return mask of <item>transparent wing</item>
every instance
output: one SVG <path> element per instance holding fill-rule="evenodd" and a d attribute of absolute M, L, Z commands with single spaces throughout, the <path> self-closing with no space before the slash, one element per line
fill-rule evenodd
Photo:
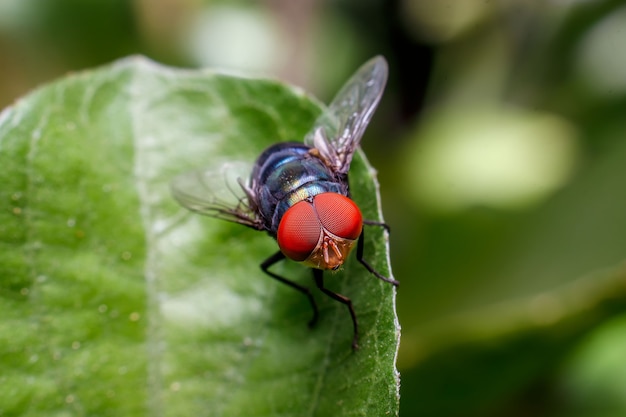
<path fill-rule="evenodd" d="M 216 168 L 188 172 L 175 177 L 170 184 L 173 196 L 181 205 L 191 211 L 213 217 L 237 223 L 260 230 L 264 229 L 263 224 L 256 211 L 256 199 L 250 188 L 246 186 L 244 182 L 250 176 L 251 168 L 249 163 L 227 162 Z"/>
<path fill-rule="evenodd" d="M 361 66 L 342 88 L 331 103 L 328 108 L 316 121 L 312 129 L 305 138 L 305 143 L 317 149 L 322 159 L 336 172 L 343 174 L 348 172 L 353 155 L 377 107 L 385 87 L 388 73 L 387 61 L 381 56 L 376 56 Z"/>

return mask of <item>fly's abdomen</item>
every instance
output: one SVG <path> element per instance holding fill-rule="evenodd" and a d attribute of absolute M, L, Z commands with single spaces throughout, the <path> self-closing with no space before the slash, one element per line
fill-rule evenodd
<path fill-rule="evenodd" d="M 256 185 L 256 193 L 261 213 L 266 220 L 270 233 L 275 236 L 281 219 L 288 208 L 301 201 L 325 192 L 332 192 L 347 195 L 346 186 L 342 184 L 322 161 L 309 153 L 310 147 L 299 143 L 279 143 L 268 148 L 258 159 L 252 174 Z"/>

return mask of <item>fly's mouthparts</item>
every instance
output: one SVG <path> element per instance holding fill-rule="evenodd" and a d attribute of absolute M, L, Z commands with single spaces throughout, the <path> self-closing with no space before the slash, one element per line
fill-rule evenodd
<path fill-rule="evenodd" d="M 336 267 L 339 267 L 343 262 L 343 255 L 340 250 L 335 240 L 331 237 L 324 233 L 323 241 L 322 245 L 324 262 L 327 264 L 330 264 L 330 260 L 328 248 L 330 246 L 335 254 L 338 260 Z"/>

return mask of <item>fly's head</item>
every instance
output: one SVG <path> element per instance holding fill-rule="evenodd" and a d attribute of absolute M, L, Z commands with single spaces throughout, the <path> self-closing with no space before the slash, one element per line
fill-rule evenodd
<path fill-rule="evenodd" d="M 277 231 L 277 241 L 281 250 L 288 258 L 301 262 L 310 267 L 321 269 L 337 269 L 342 265 L 361 234 L 363 222 L 360 210 L 352 200 L 340 194 L 328 192 L 314 196 L 311 201 L 303 200 L 290 207 L 284 214 Z"/>

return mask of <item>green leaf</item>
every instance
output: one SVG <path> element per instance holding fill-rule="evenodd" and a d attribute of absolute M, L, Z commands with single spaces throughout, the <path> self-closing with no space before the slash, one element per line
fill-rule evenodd
<path fill-rule="evenodd" d="M 340 273 L 326 273 L 329 287 L 353 299 L 361 328 L 360 351 L 351 351 L 352 325 L 346 307 L 315 292 L 321 315 L 317 328 L 309 329 L 310 307 L 302 295 L 262 274 L 258 264 L 278 249 L 274 241 L 265 234 L 230 223 L 189 213 L 177 205 L 169 193 L 169 182 L 176 174 L 233 159 L 253 162 L 263 148 L 278 141 L 301 140 L 321 109 L 317 102 L 297 90 L 273 81 L 245 79 L 211 73 L 167 69 L 137 57 L 94 71 L 74 75 L 36 91 L 0 115 L 0 311 L 3 325 L 0 331 L 0 415 L 301 416 L 398 415 L 398 377 L 395 366 L 399 330 L 395 313 L 395 290 L 366 271 L 353 257 Z M 375 174 L 362 154 L 358 154 L 351 170 L 351 188 L 366 218 L 381 219 Z M 368 228 L 365 257 L 382 273 L 389 275 L 387 237 L 377 228 Z M 309 270 L 289 261 L 274 270 L 312 287 Z"/>

